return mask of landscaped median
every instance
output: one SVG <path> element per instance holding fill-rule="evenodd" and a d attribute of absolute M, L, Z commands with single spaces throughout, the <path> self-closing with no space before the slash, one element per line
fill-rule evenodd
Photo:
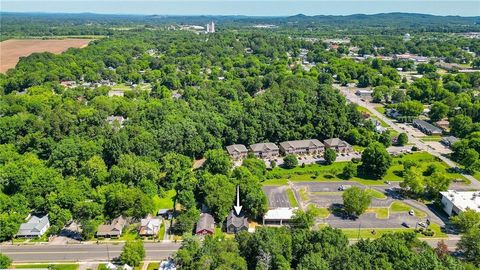
<path fill-rule="evenodd" d="M 385 234 L 391 233 L 402 232 L 415 232 L 415 228 L 361 228 L 359 229 L 341 229 L 346 236 L 350 239 L 359 239 L 363 238 L 367 239 L 367 238 L 371 239 L 378 238 Z M 426 239 L 447 238 L 447 235 L 443 232 L 438 224 L 432 223 L 429 228 L 434 234 L 430 237 L 426 236 L 419 232 L 416 234 L 419 239 Z"/>
<path fill-rule="evenodd" d="M 31 263 L 33 264 L 14 264 L 13 263 L 12 268 L 19 269 L 37 269 L 41 268 L 45 269 L 46 268 L 50 268 L 53 266 L 54 266 L 56 270 L 74 270 L 78 269 L 79 265 L 79 264 L 72 263 L 66 264 L 44 264 L 46 263 L 37 264 Z"/>

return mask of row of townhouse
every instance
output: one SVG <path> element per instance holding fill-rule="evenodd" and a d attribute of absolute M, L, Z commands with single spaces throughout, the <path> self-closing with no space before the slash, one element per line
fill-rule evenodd
<path fill-rule="evenodd" d="M 312 155 L 321 154 L 327 149 L 332 149 L 338 152 L 343 153 L 352 151 L 352 146 L 346 142 L 338 138 L 332 138 L 324 141 L 323 143 L 316 139 L 297 140 L 281 142 L 279 148 L 276 144 L 268 142 L 264 143 L 251 144 L 248 149 L 245 145 L 240 144 L 230 145 L 226 147 L 227 151 L 232 158 L 236 160 L 244 158 L 248 155 L 249 152 L 256 156 L 256 157 L 266 159 L 278 157 L 281 153 L 285 155 L 290 154 L 303 155 L 307 154 Z"/>

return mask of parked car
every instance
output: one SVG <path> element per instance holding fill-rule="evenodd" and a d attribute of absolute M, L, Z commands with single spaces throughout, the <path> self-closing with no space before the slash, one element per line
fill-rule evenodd
<path fill-rule="evenodd" d="M 419 222 L 418 225 L 424 228 L 428 227 L 427 226 L 424 222 Z"/>
<path fill-rule="evenodd" d="M 410 209 L 409 214 L 409 215 L 414 216 L 415 214 L 413 209 Z"/>
<path fill-rule="evenodd" d="M 405 222 L 404 221 L 401 225 L 405 227 L 405 228 L 409 228 L 409 225 Z"/>
<path fill-rule="evenodd" d="M 341 185 L 338 189 L 339 191 L 343 191 L 349 188 L 351 188 L 351 185 Z"/>

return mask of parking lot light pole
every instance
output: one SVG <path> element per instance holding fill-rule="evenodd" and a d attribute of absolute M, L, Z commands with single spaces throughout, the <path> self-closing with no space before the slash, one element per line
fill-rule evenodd
<path fill-rule="evenodd" d="M 359 224 L 358 233 L 357 239 L 361 238 L 360 237 L 361 221 Z"/>

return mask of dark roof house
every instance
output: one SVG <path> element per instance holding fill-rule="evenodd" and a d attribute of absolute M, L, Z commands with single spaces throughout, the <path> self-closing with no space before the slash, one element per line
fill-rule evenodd
<path fill-rule="evenodd" d="M 200 235 L 213 234 L 215 228 L 215 224 L 213 216 L 207 213 L 202 213 L 197 223 L 195 233 Z"/>
<path fill-rule="evenodd" d="M 233 210 L 232 210 L 228 216 L 226 222 L 226 229 L 227 233 L 236 233 L 242 231 L 247 231 L 248 229 L 248 221 L 246 217 L 245 217 L 243 213 L 240 213 L 240 215 L 236 215 Z"/>
<path fill-rule="evenodd" d="M 96 235 L 98 237 L 117 237 L 121 236 L 123 229 L 126 224 L 126 220 L 121 216 L 119 216 L 111 221 L 110 224 L 103 224 L 98 227 Z"/>
<path fill-rule="evenodd" d="M 416 120 L 413 120 L 413 126 L 414 126 L 423 132 L 429 135 L 440 135 L 442 134 L 442 130 L 439 128 L 423 120 L 418 119 L 414 119 Z"/>

